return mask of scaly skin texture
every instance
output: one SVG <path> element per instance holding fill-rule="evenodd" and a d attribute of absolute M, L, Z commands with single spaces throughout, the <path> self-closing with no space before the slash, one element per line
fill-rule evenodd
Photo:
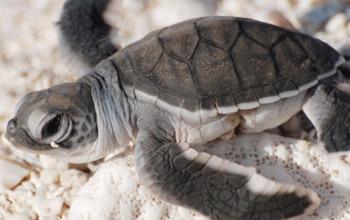
<path fill-rule="evenodd" d="M 137 125 L 140 130 L 137 135 L 136 144 L 136 167 L 141 181 L 162 198 L 173 203 L 192 208 L 214 219 L 264 219 L 268 220 L 283 219 L 303 214 L 306 210 L 315 208 L 319 202 L 318 198 L 313 192 L 300 187 L 299 188 L 286 184 L 281 184 L 265 178 L 256 172 L 254 168 L 246 168 L 234 163 L 203 152 L 197 152 L 186 143 L 176 143 L 174 139 L 175 131 L 171 122 L 171 116 L 159 111 L 153 107 L 142 104 L 138 104 L 137 110 L 140 114 L 137 121 Z"/>

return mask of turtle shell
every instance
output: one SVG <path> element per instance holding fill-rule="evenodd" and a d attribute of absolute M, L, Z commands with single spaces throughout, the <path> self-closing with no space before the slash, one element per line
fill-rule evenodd
<path fill-rule="evenodd" d="M 197 121 L 202 121 L 209 117 L 214 117 L 218 114 L 227 114 L 243 109 L 251 109 L 263 104 L 275 102 L 283 98 L 294 96 L 316 85 L 322 79 L 335 74 L 337 66 L 343 63 L 343 57 L 335 50 L 324 42 L 304 34 L 250 19 L 230 17 L 219 17 L 215 16 L 189 20 L 153 32 L 142 39 L 126 47 L 110 58 L 118 70 L 122 85 L 129 96 L 144 101 L 155 104 L 159 107 L 188 120 Z"/>

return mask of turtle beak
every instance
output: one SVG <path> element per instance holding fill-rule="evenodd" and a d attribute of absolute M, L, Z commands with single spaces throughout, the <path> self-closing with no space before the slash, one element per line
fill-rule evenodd
<path fill-rule="evenodd" d="M 16 134 L 17 130 L 17 126 L 16 119 L 14 118 L 10 120 L 9 121 L 7 125 L 7 128 L 5 136 L 7 140 L 8 139 L 11 143 L 12 141 L 10 140 L 14 138 L 12 137 Z"/>
<path fill-rule="evenodd" d="M 38 143 L 31 139 L 26 130 L 18 126 L 16 118 L 14 118 L 9 121 L 7 125 L 7 130 L 5 136 L 6 139 L 15 147 L 22 150 L 37 153 L 37 151 L 45 152 L 46 151 L 51 150 L 51 146 L 47 144 L 42 144 Z"/>

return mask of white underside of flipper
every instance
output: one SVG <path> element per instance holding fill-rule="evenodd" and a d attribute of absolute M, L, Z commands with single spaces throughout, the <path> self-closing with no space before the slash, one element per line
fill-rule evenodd
<path fill-rule="evenodd" d="M 246 185 L 248 189 L 258 195 L 262 195 L 271 196 L 281 194 L 286 194 L 294 192 L 297 196 L 302 197 L 307 196 L 311 204 L 305 209 L 303 213 L 297 216 L 293 217 L 293 219 L 309 214 L 316 209 L 320 205 L 321 201 L 319 197 L 316 193 L 311 190 L 293 185 L 280 183 L 269 179 L 255 172 L 249 181 Z"/>

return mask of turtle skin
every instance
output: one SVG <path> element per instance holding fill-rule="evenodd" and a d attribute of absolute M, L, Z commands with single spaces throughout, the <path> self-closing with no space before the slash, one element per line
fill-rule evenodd
<path fill-rule="evenodd" d="M 264 104 L 274 102 L 274 99 L 265 99 L 269 97 L 279 97 L 284 98 L 292 96 L 317 84 L 319 80 L 335 73 L 335 66 L 341 55 L 327 44 L 310 36 L 258 21 L 242 18 L 214 16 L 188 20 L 153 32 L 136 42 L 124 48 L 110 58 L 118 70 L 121 82 L 130 97 L 135 97 L 135 90 L 140 91 L 150 96 L 155 97 L 173 106 L 180 107 L 192 112 L 203 109 L 208 110 L 218 107 L 237 106 L 241 103 L 253 103 Z"/>

